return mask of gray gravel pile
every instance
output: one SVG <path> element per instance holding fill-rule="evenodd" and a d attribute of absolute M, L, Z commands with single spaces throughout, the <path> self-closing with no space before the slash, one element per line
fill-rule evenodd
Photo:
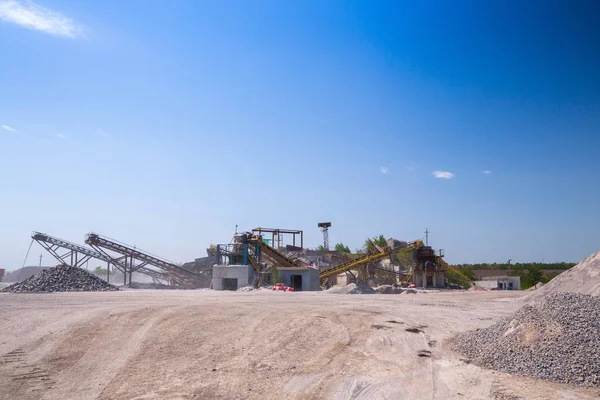
<path fill-rule="evenodd" d="M 506 372 L 586 387 L 600 387 L 600 298 L 576 293 L 551 293 L 541 302 L 523 307 L 514 314 L 485 329 L 464 333 L 453 339 L 452 344 L 454 348 L 468 357 L 477 365 Z"/>
<path fill-rule="evenodd" d="M 40 272 L 45 269 L 50 267 L 27 266 L 14 271 L 9 273 L 4 277 L 3 282 L 9 282 L 11 283 L 20 282 Z"/>
<path fill-rule="evenodd" d="M 30 277 L 23 281 L 4 288 L 1 292 L 20 293 L 61 292 L 105 291 L 114 291 L 119 289 L 107 283 L 93 274 L 81 268 L 68 266 L 56 266 L 58 267 L 49 268 L 42 271 L 35 275 Z"/>
<path fill-rule="evenodd" d="M 354 283 L 349 284 L 344 286 L 335 286 L 325 291 L 325 293 L 334 294 L 375 294 L 377 293 L 374 289 L 367 285 L 363 283 L 359 283 L 358 285 Z"/>
<path fill-rule="evenodd" d="M 376 287 L 375 290 L 377 293 L 384 294 L 400 294 L 404 291 L 403 290 L 399 285 L 383 285 Z"/>

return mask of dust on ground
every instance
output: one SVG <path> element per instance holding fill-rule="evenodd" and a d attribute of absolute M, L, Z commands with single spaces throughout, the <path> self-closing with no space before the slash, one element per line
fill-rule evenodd
<path fill-rule="evenodd" d="M 500 291 L 478 292 L 433 292 L 423 296 L 366 295 L 354 296 L 309 292 L 289 293 L 266 291 L 239 292 L 130 290 L 121 292 L 33 294 L 0 294 L 0 399 L 131 399 L 189 399 L 193 398 L 234 399 L 475 399 L 514 398 L 537 399 L 596 399 L 600 393 L 482 369 L 449 350 L 444 341 L 456 333 L 489 326 L 518 308 L 521 292 Z"/>

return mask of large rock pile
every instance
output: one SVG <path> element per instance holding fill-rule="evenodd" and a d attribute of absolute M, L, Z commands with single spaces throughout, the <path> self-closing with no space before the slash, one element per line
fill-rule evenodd
<path fill-rule="evenodd" d="M 377 293 L 374 289 L 367 285 L 363 283 L 359 282 L 359 284 L 351 283 L 347 285 L 343 286 L 335 286 L 325 291 L 326 293 L 333 294 L 375 294 Z"/>
<path fill-rule="evenodd" d="M 19 269 L 7 274 L 4 278 L 2 282 L 9 282 L 11 283 L 20 282 L 48 268 L 49 267 L 28 266 Z"/>
<path fill-rule="evenodd" d="M 452 340 L 453 347 L 470 358 L 475 364 L 506 372 L 586 387 L 600 387 L 600 309 L 600 298 L 574 293 L 559 293 L 550 294 L 537 304 L 527 305 L 518 310 L 515 314 L 486 329 L 464 333 Z"/>
<path fill-rule="evenodd" d="M 20 293 L 59 292 L 107 291 L 114 291 L 119 289 L 109 284 L 88 271 L 77 267 L 65 266 L 58 266 L 46 269 L 35 275 L 28 278 L 23 281 L 4 288 L 2 292 Z"/>
<path fill-rule="evenodd" d="M 375 290 L 377 293 L 384 294 L 400 294 L 404 291 L 403 290 L 399 285 L 383 285 L 376 287 Z"/>
<path fill-rule="evenodd" d="M 600 296 L 600 250 L 585 259 L 572 268 L 562 273 L 553 279 L 548 283 L 534 292 L 531 296 L 524 300 L 529 302 L 536 301 L 540 301 L 545 297 L 553 293 L 562 292 L 573 292 L 595 296 Z"/>

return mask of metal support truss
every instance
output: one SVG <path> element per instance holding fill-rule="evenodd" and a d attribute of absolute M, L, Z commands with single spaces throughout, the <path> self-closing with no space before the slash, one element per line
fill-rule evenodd
<path fill-rule="evenodd" d="M 131 283 L 131 274 L 136 271 L 150 276 L 156 279 L 167 281 L 171 280 L 169 275 L 146 267 L 148 263 L 144 262 L 135 264 L 133 259 L 129 259 L 125 256 L 116 258 L 112 257 L 106 253 L 98 251 L 42 233 L 34 231 L 31 237 L 63 265 L 65 264 L 77 267 L 81 267 L 89 260 L 93 258 L 103 261 L 107 263 L 107 270 L 109 270 L 111 264 L 124 274 L 124 284 L 127 284 L 127 278 L 129 275 L 129 283 Z"/>
<path fill-rule="evenodd" d="M 97 251 L 109 256 L 106 249 L 119 254 L 125 257 L 125 262 L 127 265 L 127 259 L 131 263 L 133 259 L 141 261 L 146 265 L 151 265 L 160 269 L 171 278 L 171 282 L 173 282 L 184 285 L 198 286 L 202 285 L 207 286 L 207 282 L 208 277 L 186 269 L 179 265 L 150 254 L 134 247 L 124 244 L 94 233 L 89 233 L 86 237 L 85 243 L 92 247 Z"/>

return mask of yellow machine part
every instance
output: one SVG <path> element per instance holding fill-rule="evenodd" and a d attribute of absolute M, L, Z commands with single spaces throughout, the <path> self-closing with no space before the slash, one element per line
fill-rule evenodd
<path fill-rule="evenodd" d="M 326 278 L 338 275 L 339 273 L 344 272 L 351 269 L 356 268 L 364 264 L 378 261 L 387 257 L 393 252 L 388 249 L 383 250 L 385 251 L 374 254 L 368 254 L 362 257 L 350 261 L 328 270 L 322 271 L 320 274 L 320 278 Z"/>
<path fill-rule="evenodd" d="M 264 256 L 266 257 L 275 264 L 281 267 L 286 267 L 290 268 L 299 267 L 306 267 L 296 261 L 290 259 L 280 252 L 267 244 L 263 241 L 261 237 L 256 236 L 252 236 L 247 239 L 248 243 L 257 243 L 262 251 Z"/>
<path fill-rule="evenodd" d="M 395 252 L 405 248 L 408 246 L 406 246 L 399 248 L 395 249 L 391 249 L 387 247 L 383 248 L 378 247 L 379 252 L 374 254 L 369 254 L 347 262 L 340 265 L 331 269 L 323 271 L 319 274 L 321 279 L 330 277 L 338 275 L 338 274 L 358 267 L 369 263 L 376 262 L 390 256 Z M 419 244 L 423 245 L 421 240 L 417 240 L 417 241 L 409 243 L 408 247 L 410 247 L 418 246 Z M 410 274 L 409 277 L 410 280 Z"/>

